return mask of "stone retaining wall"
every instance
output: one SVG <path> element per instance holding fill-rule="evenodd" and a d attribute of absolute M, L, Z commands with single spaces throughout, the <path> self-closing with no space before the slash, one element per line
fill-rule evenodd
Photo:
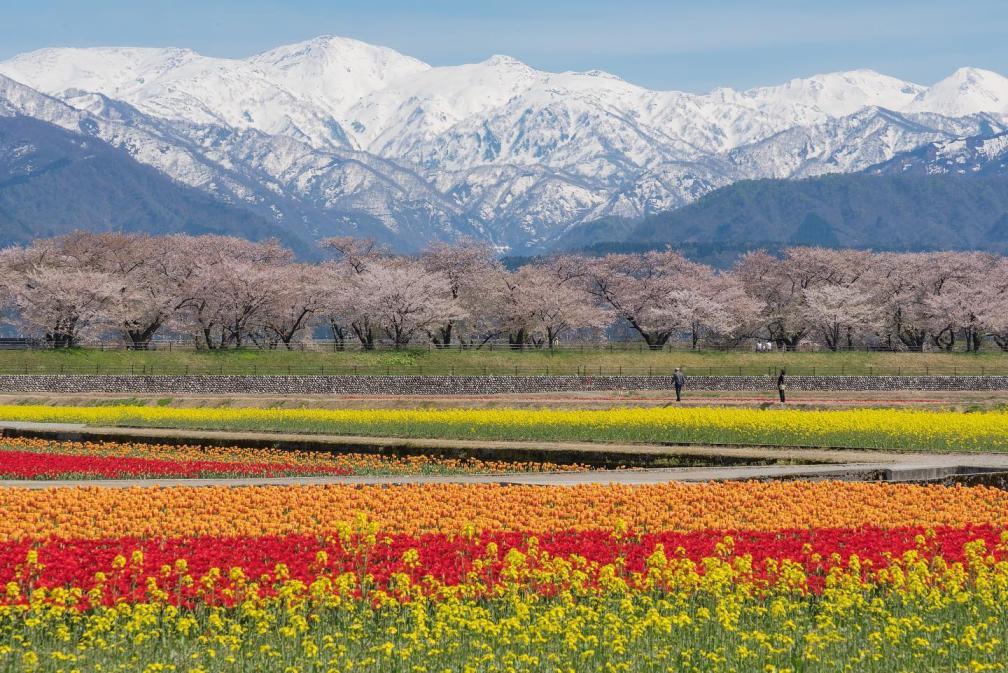
<path fill-rule="evenodd" d="M 326 395 L 474 395 L 622 390 L 672 390 L 672 376 L 369 376 L 229 376 L 53 375 L 0 375 L 0 393 L 69 393 L 177 394 Z M 1008 376 L 790 376 L 787 388 L 794 391 L 885 391 L 894 390 L 947 391 L 985 391 L 1008 390 Z M 745 392 L 776 390 L 775 378 L 767 376 L 689 376 L 686 390 L 734 391 Z"/>

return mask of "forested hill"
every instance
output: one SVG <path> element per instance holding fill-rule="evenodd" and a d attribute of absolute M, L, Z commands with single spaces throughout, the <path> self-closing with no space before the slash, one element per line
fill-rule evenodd
<path fill-rule="evenodd" d="M 610 243 L 595 243 L 593 250 L 659 248 L 669 244 L 686 251 L 695 250 L 700 257 L 716 257 L 720 250 L 731 252 L 756 248 L 807 245 L 898 250 L 976 249 L 1008 252 L 1008 177 L 998 176 L 984 178 L 943 175 L 932 176 L 848 174 L 823 176 L 804 180 L 764 180 L 740 182 L 715 191 L 684 208 L 651 216 L 635 225 L 608 223 L 598 229 L 621 234 Z M 586 244 L 580 241 L 560 247 L 581 248 Z"/>
<path fill-rule="evenodd" d="M 216 233 L 255 239 L 277 237 L 295 249 L 307 252 L 308 247 L 259 215 L 224 203 L 203 192 L 176 182 L 161 172 L 140 163 L 123 150 L 112 147 L 98 139 L 72 133 L 57 126 L 27 117 L 0 117 L 0 245 L 26 242 L 36 238 L 62 234 L 73 230 L 143 232 L 158 234 L 182 232 L 193 234 Z"/>

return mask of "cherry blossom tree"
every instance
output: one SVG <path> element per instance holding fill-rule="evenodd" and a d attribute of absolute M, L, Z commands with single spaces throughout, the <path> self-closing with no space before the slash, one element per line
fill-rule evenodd
<path fill-rule="evenodd" d="M 668 303 L 668 298 L 674 291 L 682 289 L 691 275 L 696 274 L 701 265 L 688 261 L 679 252 L 665 251 L 640 254 L 611 254 L 587 264 L 588 291 L 604 306 L 610 309 L 616 318 L 627 321 L 651 348 L 661 348 L 674 335 L 681 331 L 681 325 L 672 324 L 667 320 L 656 320 L 656 310 Z"/>
<path fill-rule="evenodd" d="M 195 331 L 199 345 L 208 349 L 219 349 L 231 346 L 238 348 L 247 345 L 253 335 L 261 326 L 260 321 L 275 291 L 279 270 L 290 263 L 292 254 L 275 241 L 252 242 L 230 237 L 206 236 L 198 241 L 199 245 L 188 251 L 194 270 L 182 287 L 183 299 L 178 319 L 180 324 Z"/>
<path fill-rule="evenodd" d="M 980 323 L 989 333 L 994 342 L 1003 351 L 1008 351 L 1008 257 L 1000 257 L 990 270 L 983 283 L 985 290 L 986 297 L 983 303 L 979 318 Z"/>
<path fill-rule="evenodd" d="M 851 287 L 860 282 L 869 268 L 871 258 L 868 252 L 806 247 L 787 248 L 779 258 L 762 251 L 751 252 L 743 256 L 733 269 L 733 273 L 751 296 L 762 304 L 761 313 L 769 337 L 782 349 L 794 349 L 807 335 L 829 322 L 818 309 L 830 307 L 823 305 L 812 309 L 808 303 L 810 297 L 822 302 L 829 298 L 834 302 L 844 296 L 851 298 L 857 296 L 855 292 L 819 290 L 826 287 Z"/>
<path fill-rule="evenodd" d="M 382 335 L 398 348 L 417 341 L 421 334 L 440 347 L 476 348 L 504 336 L 513 348 L 553 346 L 560 340 L 630 325 L 651 348 L 659 348 L 678 335 L 689 335 L 691 345 L 737 343 L 740 339 L 767 334 L 782 348 L 795 348 L 800 341 L 814 337 L 833 350 L 877 339 L 890 348 L 922 350 L 926 348 L 979 350 L 987 339 L 1008 350 L 1008 263 L 1004 256 L 970 252 L 888 253 L 801 247 L 786 249 L 779 257 L 760 251 L 744 255 L 730 272 L 718 272 L 672 251 L 609 255 L 598 259 L 566 254 L 538 260 L 508 271 L 488 246 L 471 241 L 431 244 L 419 257 L 397 256 L 366 238 L 338 237 L 322 242 L 334 257 L 320 264 L 296 263 L 290 252 L 274 241 L 256 243 L 229 237 L 77 232 L 0 251 L 0 299 L 7 321 L 55 346 L 74 345 L 89 337 L 119 335 L 130 348 L 144 348 L 162 331 L 193 334 L 200 349 L 256 346 L 293 348 L 317 323 L 328 323 L 339 348 L 353 337 L 367 350 L 375 348 Z"/>
<path fill-rule="evenodd" d="M 453 298 L 449 281 L 443 276 L 430 273 L 423 264 L 410 259 L 400 258 L 370 264 L 360 277 L 360 294 L 358 299 L 390 339 L 396 349 L 406 346 L 419 334 L 424 334 L 434 326 L 457 319 L 461 313 L 457 300 Z"/>
<path fill-rule="evenodd" d="M 524 349 L 530 342 L 534 316 L 534 312 L 528 300 L 527 286 L 523 281 L 522 271 L 508 271 L 502 269 L 490 277 L 486 288 L 487 310 L 491 312 L 494 320 L 486 322 L 488 326 L 492 325 L 489 333 L 507 337 L 509 347 L 516 350 Z"/>
<path fill-rule="evenodd" d="M 527 339 L 538 346 L 545 345 L 552 349 L 561 338 L 579 330 L 601 330 L 611 324 L 611 317 L 608 311 L 599 305 L 587 290 L 584 275 L 588 271 L 578 258 L 558 257 L 521 267 L 513 276 L 514 294 L 516 305 L 515 322 L 524 328 Z"/>
<path fill-rule="evenodd" d="M 464 319 L 454 321 L 453 332 L 460 348 L 476 350 L 497 339 L 511 334 L 517 323 L 525 324 L 528 316 L 523 317 L 516 298 L 517 287 L 512 273 L 499 264 L 495 264 L 471 279 L 471 283 L 464 287 L 459 296 L 459 302 Z"/>
<path fill-rule="evenodd" d="M 970 352 L 977 352 L 981 349 L 986 327 L 985 322 L 991 311 L 990 303 L 996 301 L 996 292 L 991 292 L 997 285 L 995 277 L 1000 257 L 983 253 L 936 253 L 928 256 L 934 261 L 931 291 L 923 301 L 930 318 L 933 345 L 944 350 L 952 350 L 959 334 L 965 339 L 965 349 Z"/>
<path fill-rule="evenodd" d="M 451 346 L 453 334 L 458 319 L 469 317 L 480 310 L 480 303 L 485 300 L 482 296 L 483 281 L 488 277 L 504 269 L 489 245 L 465 239 L 454 243 L 432 242 L 422 253 L 421 260 L 429 273 L 441 276 L 447 281 L 452 299 L 457 302 L 459 318 L 453 319 L 433 328 L 430 335 L 433 343 L 439 348 L 447 348 Z"/>
<path fill-rule="evenodd" d="M 826 284 L 804 290 L 805 311 L 809 321 L 818 332 L 826 346 L 835 352 L 845 345 L 848 349 L 853 347 L 854 334 L 860 329 L 875 324 L 878 313 L 877 305 L 873 297 L 856 285 Z"/>
<path fill-rule="evenodd" d="M 325 304 L 328 288 L 321 282 L 322 270 L 318 265 L 304 264 L 294 264 L 279 267 L 275 270 L 273 290 L 264 308 L 260 322 L 268 344 L 272 347 L 278 343 L 291 350 L 296 340 L 314 325 L 317 316 Z"/>
<path fill-rule="evenodd" d="M 0 265 L 4 267 L 5 288 L 4 297 L 10 310 L 12 322 L 24 334 L 39 337 L 54 348 L 67 348 L 79 345 L 82 339 L 99 335 L 108 325 L 107 307 L 122 287 L 110 274 L 85 268 L 77 268 L 60 253 L 59 246 L 47 241 L 26 248 L 9 248 L 0 255 Z"/>
<path fill-rule="evenodd" d="M 718 273 L 710 267 L 702 264 L 691 264 L 679 277 L 672 288 L 658 301 L 651 312 L 653 322 L 672 332 L 689 334 L 689 341 L 691 349 L 698 349 L 704 336 L 730 339 L 738 337 L 738 332 L 751 325 L 759 310 L 759 303 L 747 295 L 740 284 L 730 274 Z"/>
<path fill-rule="evenodd" d="M 925 285 L 922 281 L 927 272 L 927 261 L 925 256 L 918 254 L 883 253 L 877 258 L 869 278 L 869 284 L 874 290 L 873 295 L 882 312 L 883 322 L 883 332 L 888 347 L 894 350 L 898 347 L 914 351 L 924 351 L 928 333 L 928 314 L 924 302 L 926 295 Z"/>
<path fill-rule="evenodd" d="M 185 298 L 183 291 L 186 281 L 197 268 L 192 262 L 194 249 L 206 244 L 206 240 L 181 235 L 160 237 L 142 234 L 90 233 L 77 232 L 61 240 L 64 253 L 73 256 L 75 268 L 90 268 L 110 274 L 123 286 L 108 307 L 111 321 L 121 331 L 126 342 L 132 349 L 146 349 L 153 338 L 181 308 Z"/>
<path fill-rule="evenodd" d="M 370 239 L 350 237 L 334 237 L 322 240 L 320 246 L 334 253 L 334 260 L 324 268 L 325 282 L 330 294 L 324 301 L 324 309 L 335 341 L 341 349 L 349 333 L 354 334 L 364 350 L 374 350 L 378 326 L 369 311 L 367 291 L 362 282 L 362 276 L 374 265 L 392 256 L 390 252 Z"/>
<path fill-rule="evenodd" d="M 356 288 L 359 283 L 359 276 L 342 263 L 334 261 L 328 261 L 318 265 L 316 285 L 322 293 L 318 312 L 321 320 L 330 327 L 335 349 L 341 351 L 345 349 L 347 342 L 352 336 L 351 324 L 355 321 L 356 311 Z"/>
<path fill-rule="evenodd" d="M 957 294 L 954 289 L 958 282 L 974 283 L 973 275 L 969 270 L 972 261 L 958 253 L 941 252 L 937 253 L 884 253 L 875 257 L 868 283 L 882 312 L 883 330 L 887 337 L 887 344 L 892 348 L 898 347 L 913 351 L 924 351 L 929 343 L 941 349 L 950 350 L 954 347 L 958 326 L 963 316 L 952 316 Z"/>
<path fill-rule="evenodd" d="M 681 286 L 671 291 L 653 311 L 654 319 L 670 330 L 689 333 L 691 348 L 697 349 L 703 336 L 711 336 L 735 341 L 753 328 L 757 321 L 760 304 L 748 295 L 734 277 L 728 274 L 714 272 L 711 268 L 698 265 L 693 274 L 684 277 Z"/>

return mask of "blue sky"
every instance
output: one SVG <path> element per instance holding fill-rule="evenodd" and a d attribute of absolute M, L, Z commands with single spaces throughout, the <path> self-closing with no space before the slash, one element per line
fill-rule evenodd
<path fill-rule="evenodd" d="M 496 53 L 509 54 L 539 68 L 551 70 L 605 69 L 633 82 L 654 88 L 706 91 L 717 86 L 745 87 L 779 83 L 792 77 L 837 70 L 869 68 L 929 85 L 964 64 L 1008 73 L 1008 0 L 911 1 L 901 0 L 697 0 L 693 2 L 646 0 L 303 0 L 91 0 L 0 0 L 0 58 L 46 46 L 184 46 L 214 56 L 243 56 L 322 34 L 344 35 L 393 48 L 436 65 L 478 61 Z"/>

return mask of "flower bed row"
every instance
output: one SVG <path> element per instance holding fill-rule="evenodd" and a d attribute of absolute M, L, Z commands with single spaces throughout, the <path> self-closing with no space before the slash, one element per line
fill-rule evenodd
<path fill-rule="evenodd" d="M 566 471 L 588 469 L 582 466 L 472 459 L 452 459 L 423 456 L 391 456 L 375 454 L 333 454 L 318 452 L 222 447 L 182 446 L 136 443 L 56 442 L 33 439 L 4 439 L 0 447 L 0 479 L 86 479 L 90 478 L 225 477 L 335 476 L 390 474 L 477 474 L 540 471 Z"/>
<path fill-rule="evenodd" d="M 0 454 L 0 477 L 18 479 L 122 478 L 145 478 L 168 477 L 190 478 L 197 477 L 271 477 L 297 475 L 350 475 L 351 471 L 340 467 L 307 466 L 290 463 L 234 463 L 205 460 L 184 461 L 129 457 L 67 455 L 4 450 Z"/>
<path fill-rule="evenodd" d="M 471 526 L 480 531 L 531 531 L 612 529 L 622 522 L 637 531 L 754 530 L 922 526 L 926 527 L 983 525 L 1008 526 L 1008 492 L 991 488 L 945 488 L 904 484 L 780 481 L 776 482 L 671 483 L 639 486 L 587 485 L 559 487 L 435 484 L 396 486 L 273 486 L 235 489 L 198 487 L 110 489 L 82 487 L 41 490 L 0 489 L 0 541 L 27 539 L 133 537 L 260 536 L 330 533 L 337 522 L 350 521 L 361 513 L 390 534 L 456 533 Z"/>
<path fill-rule="evenodd" d="M 619 579 L 638 591 L 659 586 L 666 590 L 694 587 L 720 563 L 731 568 L 733 581 L 767 589 L 785 582 L 797 592 L 821 594 L 837 571 L 864 584 L 902 583 L 894 571 L 907 572 L 907 564 L 924 563 L 930 571 L 955 564 L 995 566 L 1008 558 L 1008 531 L 990 526 L 932 529 L 923 527 L 762 531 L 714 531 L 639 533 L 620 527 L 614 530 L 519 532 L 408 535 L 385 534 L 364 519 L 325 535 L 293 535 L 269 537 L 123 538 L 28 541 L 0 545 L 0 582 L 8 588 L 3 602 L 14 604 L 58 596 L 60 590 L 69 590 L 77 608 L 163 600 L 192 607 L 201 604 L 233 606 L 241 601 L 275 596 L 286 582 L 297 581 L 304 587 L 352 584 L 353 597 L 371 602 L 396 593 L 401 600 L 454 596 L 493 596 L 516 586 L 544 595 L 602 590 L 607 580 Z"/>
<path fill-rule="evenodd" d="M 881 448 L 1008 451 L 1008 412 L 1000 411 L 970 413 L 897 409 L 862 409 L 825 411 L 704 407 L 623 408 L 595 410 L 535 409 L 316 409 L 174 408 L 131 406 L 84 407 L 0 406 L 0 418 L 19 421 L 76 422 L 96 425 L 302 432 L 381 436 L 480 439 L 666 442 Z"/>

